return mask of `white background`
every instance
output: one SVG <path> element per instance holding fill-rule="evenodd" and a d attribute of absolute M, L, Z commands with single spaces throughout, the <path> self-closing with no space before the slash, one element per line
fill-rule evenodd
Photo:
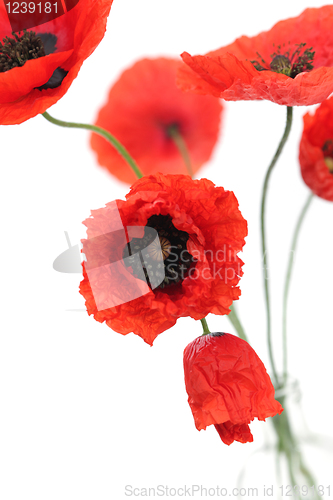
<path fill-rule="evenodd" d="M 81 222 L 95 209 L 116 198 L 123 198 L 129 189 L 98 166 L 89 147 L 87 131 L 60 129 L 39 116 L 19 126 L 1 126 L 1 287 L 2 297 L 0 361 L 0 496 L 1 500 L 92 500 L 123 499 L 125 484 L 138 487 L 202 485 L 208 488 L 237 487 L 237 477 L 247 458 L 263 444 L 263 432 L 269 430 L 270 423 L 253 423 L 254 444 L 233 443 L 229 448 L 221 442 L 214 428 L 199 433 L 195 428 L 183 382 L 182 353 L 186 345 L 201 333 L 201 324 L 189 318 L 180 319 L 175 327 L 159 336 L 151 348 L 134 334 L 122 336 L 82 312 L 66 311 L 85 307 L 78 290 L 80 274 L 58 274 L 52 267 L 53 260 L 66 249 L 65 229 L 74 245 L 85 233 Z M 242 34 L 253 35 L 268 29 L 279 20 L 298 15 L 308 6 L 319 7 L 321 2 L 313 0 L 311 5 L 299 0 L 273 2 L 257 0 L 228 2 L 220 0 L 115 0 L 109 17 L 107 34 L 92 56 L 86 61 L 68 93 L 49 112 L 58 119 L 90 123 L 105 100 L 107 90 L 125 68 L 143 56 L 176 56 L 185 50 L 193 54 L 207 52 L 229 43 Z M 332 437 L 332 282 L 333 278 L 332 231 L 333 204 L 316 198 L 306 219 L 300 238 L 290 296 L 289 334 L 290 371 L 301 383 L 303 414 L 311 431 Z M 219 141 L 212 159 L 199 174 L 235 192 L 250 227 L 246 247 L 241 257 L 245 263 L 238 309 L 251 343 L 269 369 L 266 343 L 259 232 L 260 193 L 264 174 L 284 129 L 286 109 L 264 100 L 263 102 L 227 102 Z M 304 107 L 294 108 L 294 122 L 289 141 L 272 177 L 268 205 L 268 234 L 273 312 L 274 351 L 281 369 L 281 309 L 283 281 L 292 231 L 308 191 L 301 178 L 297 159 Z M 259 492 L 272 483 L 270 461 L 261 460 L 256 472 L 245 480 L 245 487 L 257 487 Z M 314 452 L 307 458 L 322 483 L 327 486 L 332 476 L 321 472 L 333 457 Z M 227 317 L 208 316 L 208 322 L 212 330 L 234 332 Z"/>

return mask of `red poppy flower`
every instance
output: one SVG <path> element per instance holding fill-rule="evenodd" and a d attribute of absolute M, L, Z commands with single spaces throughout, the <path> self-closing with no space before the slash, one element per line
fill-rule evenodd
<path fill-rule="evenodd" d="M 229 313 L 229 305 L 241 295 L 237 285 L 242 274 L 242 261 L 236 256 L 245 243 L 244 238 L 247 234 L 247 225 L 238 208 L 238 203 L 233 193 L 215 185 L 207 179 L 193 180 L 188 176 L 155 174 L 138 180 L 132 187 L 125 201 L 117 200 L 98 210 L 92 211 L 92 217 L 85 221 L 88 239 L 83 240 L 83 251 L 87 259 L 84 265 L 84 279 L 80 285 L 80 293 L 85 297 L 87 310 L 98 322 L 104 322 L 115 331 L 124 334 L 133 332 L 141 337 L 151 345 L 158 334 L 173 326 L 179 317 L 189 316 L 198 320 L 210 313 L 221 315 Z"/>
<path fill-rule="evenodd" d="M 24 32 L 13 34 L 3 3 L 0 3 L 0 40 L 2 44 L 0 48 L 0 124 L 19 124 L 38 114 L 42 113 L 55 103 L 66 93 L 77 74 L 84 60 L 93 52 L 104 36 L 107 18 L 113 0 L 80 0 L 77 5 L 65 14 L 51 21 Z"/>
<path fill-rule="evenodd" d="M 293 106 L 298 105 L 310 105 L 321 102 L 333 92 L 333 4 L 319 8 L 306 9 L 300 16 L 279 22 L 270 30 L 253 37 L 242 36 L 229 45 L 202 56 L 192 56 L 185 51 L 182 55 L 183 60 L 189 67 L 184 66 L 179 73 L 178 84 L 184 90 L 190 90 L 200 94 L 209 94 L 229 100 L 249 100 L 266 99 L 281 105 Z"/>
<path fill-rule="evenodd" d="M 214 425 L 224 443 L 229 445 L 235 440 L 243 443 L 254 441 L 248 425 L 255 417 L 262 421 L 284 411 L 279 402 L 274 399 L 274 388 L 262 362 L 256 353 L 248 343 L 233 335 L 226 333 L 212 333 L 197 338 L 184 349 L 184 367 L 186 390 L 188 394 L 188 399 L 198 431 L 210 425 Z"/>
<path fill-rule="evenodd" d="M 194 173 L 209 159 L 218 136 L 222 105 L 210 96 L 204 98 L 181 92 L 175 84 L 177 70 L 183 63 L 173 59 L 160 58 L 140 60 L 124 72 L 110 90 L 107 102 L 99 112 L 96 124 L 112 133 L 126 148 L 138 164 L 141 171 L 146 175 L 158 172 L 174 174 L 187 174 L 186 165 L 170 135 L 176 128 L 187 145 Z M 135 182 L 135 176 L 123 159 L 111 145 L 98 135 L 92 134 L 91 145 L 97 154 L 99 164 L 107 168 L 111 173 L 124 182 L 131 183 Z"/>
<path fill-rule="evenodd" d="M 303 180 L 316 195 L 329 201 L 333 201 L 333 97 L 322 103 L 317 109 L 313 115 L 307 114 L 303 117 L 304 127 L 300 145 L 299 158 Z"/>

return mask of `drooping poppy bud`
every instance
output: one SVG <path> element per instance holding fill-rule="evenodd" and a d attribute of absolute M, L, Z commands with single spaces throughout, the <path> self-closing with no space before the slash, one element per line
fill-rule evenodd
<path fill-rule="evenodd" d="M 248 424 L 255 418 L 262 420 L 280 413 L 284 410 L 278 401 L 274 400 L 274 388 L 264 365 L 252 347 L 245 341 L 231 334 L 218 332 L 199 337 L 189 344 L 184 351 L 184 366 L 186 390 L 188 394 L 188 399 L 198 431 L 210 425 L 214 425 L 223 442 L 229 446 L 234 440 L 242 443 L 254 441 Z"/>

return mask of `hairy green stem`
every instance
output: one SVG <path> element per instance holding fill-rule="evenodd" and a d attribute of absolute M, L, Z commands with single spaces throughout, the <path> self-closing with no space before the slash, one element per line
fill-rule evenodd
<path fill-rule="evenodd" d="M 50 122 L 56 125 L 69 128 L 75 128 L 86 129 L 94 132 L 100 135 L 110 142 L 112 145 L 125 160 L 132 169 L 136 176 L 139 178 L 143 177 L 143 175 L 133 158 L 132 158 L 128 152 L 117 139 L 104 129 L 100 127 L 94 125 L 61 121 L 52 117 L 48 112 L 44 112 L 42 115 Z"/>
<path fill-rule="evenodd" d="M 271 174 L 287 140 L 289 135 L 292 123 L 292 117 L 293 107 L 287 107 L 287 118 L 284 132 L 275 154 L 269 166 L 265 177 L 262 194 L 261 209 L 261 232 L 262 246 L 263 268 L 263 272 L 265 297 L 267 328 L 267 338 L 269 354 L 275 386 L 277 386 L 279 381 L 273 355 L 271 333 L 271 323 L 270 300 L 268 281 L 268 263 L 266 239 L 266 227 L 265 223 L 266 201 L 268 186 Z"/>
<path fill-rule="evenodd" d="M 305 204 L 302 209 L 297 222 L 293 236 L 290 250 L 287 270 L 286 274 L 284 290 L 283 299 L 283 375 L 284 383 L 286 383 L 287 377 L 287 312 L 287 307 L 290 284 L 292 272 L 294 261 L 294 257 L 298 241 L 300 230 L 304 219 L 312 200 L 314 196 L 311 192 L 307 199 Z"/>
<path fill-rule="evenodd" d="M 208 326 L 207 322 L 205 318 L 203 318 L 200 320 L 203 328 L 203 332 L 204 332 L 202 335 L 210 334 L 211 333 Z"/>

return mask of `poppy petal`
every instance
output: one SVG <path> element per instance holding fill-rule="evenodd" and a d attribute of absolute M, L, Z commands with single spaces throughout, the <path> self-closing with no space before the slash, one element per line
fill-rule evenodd
<path fill-rule="evenodd" d="M 86 58 L 90 56 L 102 39 L 105 32 L 107 19 L 113 0 L 81 0 L 75 7 L 65 14 L 47 23 L 32 29 L 40 35 L 50 34 L 54 36 L 52 44 L 56 46 L 56 51 L 38 59 L 28 61 L 21 67 L 17 67 L 0 74 L 0 124 L 19 124 L 38 114 L 42 113 L 55 103 L 65 94 L 76 77 L 82 64 Z M 47 84 L 58 67 L 67 73 L 58 86 L 48 85 L 46 89 L 40 90 L 36 89 Z M 11 28 L 5 13 L 7 21 L 0 21 L 0 40 L 11 35 Z M 48 45 L 47 52 L 52 51 L 52 46 Z"/>
<path fill-rule="evenodd" d="M 259 100 L 266 99 L 281 105 L 291 106 L 302 105 L 311 105 L 324 101 L 333 91 L 333 57 L 331 47 L 333 43 L 333 6 L 329 5 L 316 9 L 306 9 L 300 16 L 279 22 L 270 30 L 251 38 L 244 35 L 231 44 L 209 53 L 204 56 L 191 56 L 185 52 L 181 55 L 187 67 L 183 66 L 178 73 L 177 84 L 183 90 L 222 98 L 226 100 Z M 304 50 L 314 51 L 313 69 L 308 71 L 299 68 L 299 73 L 294 77 L 272 71 L 270 64 L 273 59 L 274 54 L 285 54 L 290 64 L 297 59 L 295 52 L 304 43 Z M 257 70 L 254 63 L 258 60 L 263 70 Z"/>
<path fill-rule="evenodd" d="M 138 164 L 144 175 L 158 172 L 174 174 L 179 173 L 187 174 L 185 163 L 168 131 L 170 127 L 176 127 L 183 139 L 188 149 L 193 171 L 196 172 L 210 157 L 218 136 L 222 106 L 220 102 L 209 96 L 202 98 L 182 92 L 177 88 L 175 82 L 177 71 L 181 64 L 178 60 L 163 58 L 142 59 L 124 72 L 110 90 L 106 104 L 100 110 L 95 124 L 109 131 L 123 144 Z M 128 167 L 124 160 L 111 145 L 97 134 L 91 134 L 91 146 L 96 153 L 99 164 L 122 181 L 130 183 L 135 181 L 135 175 Z"/>
<path fill-rule="evenodd" d="M 175 324 L 178 318 L 188 316 L 198 320 L 212 312 L 219 315 L 228 314 L 230 305 L 241 295 L 238 285 L 242 272 L 243 263 L 236 255 L 243 247 L 248 225 L 240 213 L 234 194 L 216 186 L 208 179 L 192 180 L 189 176 L 156 174 L 139 179 L 132 187 L 125 201 L 117 200 L 94 212 L 84 223 L 87 227 L 87 239 L 83 241 L 83 250 L 87 260 L 84 264 L 84 278 L 80 286 L 80 293 L 85 297 L 87 310 L 97 321 L 104 322 L 114 330 L 123 334 L 134 332 L 151 345 L 158 335 Z M 189 254 L 193 259 L 191 269 L 182 275 L 178 269 L 180 280 L 170 283 L 164 288 L 159 287 L 149 288 L 143 279 L 142 268 L 136 268 L 136 272 L 141 269 L 141 277 L 124 265 L 124 249 L 127 244 L 123 227 L 141 229 L 142 235 L 151 217 L 160 217 L 169 228 L 172 222 L 174 229 L 156 228 L 164 238 L 173 238 L 179 230 L 186 241 L 184 265 Z M 172 270 L 174 256 L 170 256 L 170 261 L 164 261 Z M 180 241 L 173 241 L 174 250 Z M 148 258 L 144 252 L 143 259 Z"/>
<path fill-rule="evenodd" d="M 303 118 L 304 126 L 299 151 L 299 159 L 301 170 L 301 174 L 305 183 L 317 196 L 329 201 L 333 201 L 333 173 L 325 160 L 326 155 L 330 158 L 332 165 L 333 159 L 333 97 L 322 103 L 317 109 L 313 115 L 307 113 Z M 325 154 L 325 146 L 329 144 L 331 146 L 329 152 Z"/>

